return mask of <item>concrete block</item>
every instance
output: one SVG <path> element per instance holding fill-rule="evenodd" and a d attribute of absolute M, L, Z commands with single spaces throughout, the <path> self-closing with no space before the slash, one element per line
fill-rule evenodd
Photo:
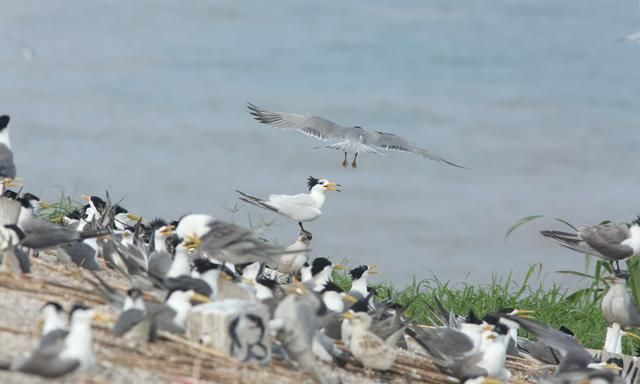
<path fill-rule="evenodd" d="M 211 303 L 195 306 L 189 313 L 187 320 L 187 337 L 192 340 L 200 342 L 221 352 L 245 362 L 260 363 L 268 363 L 271 358 L 271 343 L 268 330 L 269 312 L 268 307 L 260 303 L 234 299 L 228 299 L 218 302 Z"/>

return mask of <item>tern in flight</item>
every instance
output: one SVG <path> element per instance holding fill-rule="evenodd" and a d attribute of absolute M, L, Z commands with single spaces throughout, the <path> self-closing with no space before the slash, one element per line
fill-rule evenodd
<path fill-rule="evenodd" d="M 259 122 L 283 129 L 296 130 L 304 134 L 329 143 L 323 147 L 345 152 L 342 166 L 347 167 L 347 160 L 348 154 L 353 154 L 352 168 L 357 168 L 356 160 L 359 153 L 381 153 L 381 150 L 392 151 L 409 152 L 428 159 L 445 163 L 460 168 L 466 168 L 449 161 L 417 145 L 402 137 L 392 133 L 366 130 L 358 126 L 344 127 L 322 117 L 309 114 L 275 112 L 264 110 L 248 102 L 249 113 Z"/>

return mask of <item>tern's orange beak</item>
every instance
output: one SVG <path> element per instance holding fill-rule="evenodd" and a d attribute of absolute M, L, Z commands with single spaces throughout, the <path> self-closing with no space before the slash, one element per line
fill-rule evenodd
<path fill-rule="evenodd" d="M 340 190 L 335 187 L 339 187 L 342 185 L 331 182 L 328 182 L 324 184 L 325 189 L 328 190 L 332 191 L 336 191 L 340 192 L 342 190 Z"/>

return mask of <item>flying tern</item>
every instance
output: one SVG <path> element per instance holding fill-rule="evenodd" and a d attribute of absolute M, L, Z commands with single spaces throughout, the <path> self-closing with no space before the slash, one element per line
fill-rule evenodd
<path fill-rule="evenodd" d="M 460 168 L 466 168 L 449 161 L 423 148 L 396 134 L 376 131 L 372 132 L 358 126 L 344 127 L 322 117 L 306 114 L 275 112 L 264 110 L 248 102 L 249 113 L 259 122 L 283 129 L 296 130 L 304 134 L 325 142 L 333 142 L 323 147 L 343 151 L 345 156 L 342 165 L 346 168 L 348 154 L 354 154 L 353 160 L 351 164 L 353 168 L 357 167 L 356 159 L 359 153 L 381 153 L 381 151 L 396 151 L 413 153 L 421 157 L 445 163 Z"/>
<path fill-rule="evenodd" d="M 307 180 L 307 185 L 309 189 L 309 193 L 305 193 L 293 195 L 279 194 L 272 194 L 266 200 L 246 194 L 246 193 L 236 190 L 241 195 L 239 199 L 250 204 L 278 213 L 291 219 L 297 221 L 302 231 L 306 231 L 301 223 L 305 222 L 312 221 L 320 217 L 322 213 L 321 209 L 325 203 L 326 197 L 325 195 L 326 191 L 340 191 L 337 187 L 342 186 L 324 179 L 318 179 L 310 176 Z"/>

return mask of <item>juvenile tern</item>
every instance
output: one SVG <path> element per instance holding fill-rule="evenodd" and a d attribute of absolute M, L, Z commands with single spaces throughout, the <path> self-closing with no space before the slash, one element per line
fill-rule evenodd
<path fill-rule="evenodd" d="M 398 339 L 392 336 L 385 340 L 377 336 L 369 330 L 372 320 L 370 316 L 364 312 L 355 312 L 350 311 L 343 314 L 343 317 L 349 320 L 353 325 L 352 333 L 348 344 L 351 352 L 357 360 L 361 362 L 365 368 L 385 371 L 391 368 L 395 362 L 397 355 L 397 350 L 394 346 Z M 396 331 L 402 333 L 404 329 Z"/>
<path fill-rule="evenodd" d="M 302 222 L 312 221 L 318 218 L 322 213 L 321 209 L 325 203 L 326 197 L 325 195 L 326 191 L 341 191 L 335 187 L 341 186 L 325 179 L 317 179 L 310 176 L 307 180 L 307 185 L 309 189 L 309 193 L 303 193 L 294 195 L 278 194 L 273 194 L 269 196 L 267 200 L 252 196 L 240 191 L 236 190 L 240 195 L 239 199 L 250 204 L 278 213 L 291 219 L 297 221 L 302 231 L 307 232 L 303 227 Z"/>
<path fill-rule="evenodd" d="M 563 246 L 578 252 L 598 257 L 615 264 L 615 269 L 620 272 L 619 261 L 627 259 L 635 255 L 640 254 L 640 217 L 637 217 L 629 226 L 612 224 L 611 223 L 596 225 L 586 225 L 578 227 L 577 232 L 573 233 L 549 230 L 541 231 L 541 234 L 554 240 Z"/>
<path fill-rule="evenodd" d="M 309 246 L 312 239 L 312 234 L 307 231 L 301 231 L 297 240 L 285 249 L 286 253 L 281 256 L 279 260 L 276 268 L 279 272 L 290 275 L 297 274 L 307 261 Z"/>
<path fill-rule="evenodd" d="M 358 126 L 344 127 L 322 117 L 309 114 L 274 112 L 264 110 L 248 102 L 249 113 L 259 122 L 283 129 L 296 130 L 304 134 L 325 142 L 333 142 L 323 147 L 345 152 L 342 164 L 346 168 L 348 154 L 354 154 L 353 160 L 351 164 L 353 168 L 357 167 L 356 161 L 358 153 L 379 153 L 383 150 L 388 151 L 396 151 L 413 153 L 421 157 L 441 162 L 460 168 L 466 168 L 449 161 L 425 149 L 420 147 L 400 136 L 390 133 L 377 131 L 373 132 L 364 129 Z"/>
<path fill-rule="evenodd" d="M 11 148 L 8 125 L 11 118 L 7 115 L 1 115 L 0 118 L 0 180 L 4 181 L 4 179 L 15 179 L 16 175 L 16 169 Z"/>
<path fill-rule="evenodd" d="M 626 274 L 621 274 L 617 276 L 615 275 L 605 276 L 602 280 L 609 284 L 609 289 L 602 299 L 601 306 L 602 311 L 609 324 L 617 323 L 623 329 L 627 329 L 640 327 L 640 316 L 637 308 L 632 298 L 627 289 Z"/>

